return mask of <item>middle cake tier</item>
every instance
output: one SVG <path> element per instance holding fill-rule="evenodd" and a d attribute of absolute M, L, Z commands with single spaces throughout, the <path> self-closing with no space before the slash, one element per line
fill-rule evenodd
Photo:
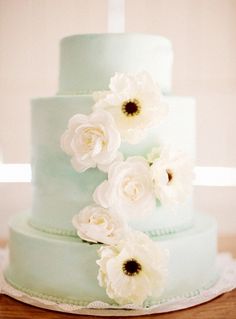
<path fill-rule="evenodd" d="M 82 173 L 76 172 L 71 165 L 70 158 L 62 150 L 60 146 L 60 139 L 67 127 L 69 119 L 77 113 L 87 114 L 91 113 L 93 102 L 91 95 L 79 95 L 75 96 L 59 96 L 48 98 L 40 98 L 32 100 L 32 152 L 33 202 L 30 220 L 31 225 L 40 230 L 56 234 L 76 236 L 76 232 L 72 224 L 72 217 L 86 206 L 93 203 L 93 193 L 98 185 L 107 178 L 107 174 L 93 167 Z M 186 152 L 194 158 L 195 152 L 195 100 L 189 97 L 163 97 L 169 107 L 169 114 L 167 119 L 157 127 L 150 129 L 146 138 L 139 145 L 133 145 L 122 143 L 120 151 L 127 157 L 137 155 L 146 156 L 153 147 L 164 144 L 171 145 Z M 156 235 L 175 232 L 192 226 L 193 214 L 192 202 L 191 198 L 171 211 L 158 204 L 148 218 L 132 222 L 133 227 L 154 236 Z"/>

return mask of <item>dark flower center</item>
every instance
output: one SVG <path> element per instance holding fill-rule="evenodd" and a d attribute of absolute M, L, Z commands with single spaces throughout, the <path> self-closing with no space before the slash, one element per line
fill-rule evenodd
<path fill-rule="evenodd" d="M 141 106 L 139 101 L 136 99 L 132 99 L 125 101 L 122 105 L 122 112 L 127 116 L 134 116 L 139 114 L 141 110 Z"/>
<path fill-rule="evenodd" d="M 171 170 L 167 169 L 166 171 L 168 176 L 168 184 L 172 182 L 171 181 L 173 180 L 173 174 Z"/>
<path fill-rule="evenodd" d="M 140 263 L 138 263 L 135 259 L 131 259 L 124 262 L 122 269 L 125 274 L 126 275 L 130 276 L 134 276 L 138 274 L 139 274 L 139 273 L 142 269 L 142 267 Z"/>

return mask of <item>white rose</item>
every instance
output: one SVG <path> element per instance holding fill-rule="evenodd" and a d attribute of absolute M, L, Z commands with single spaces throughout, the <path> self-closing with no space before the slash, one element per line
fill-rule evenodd
<path fill-rule="evenodd" d="M 104 207 L 109 207 L 118 214 L 122 214 L 130 219 L 135 218 L 145 217 L 155 209 L 156 203 L 150 171 L 149 164 L 143 157 L 129 157 L 126 161 L 118 161 L 111 165 L 108 172 L 108 179 L 99 185 L 94 192 L 93 198 L 96 203 Z"/>
<path fill-rule="evenodd" d="M 167 275 L 167 270 L 168 252 L 165 250 L 160 248 L 157 242 L 152 241 L 148 236 L 140 232 L 132 231 L 121 241 L 115 246 L 102 246 L 99 250 L 100 259 L 96 262 L 99 266 L 98 281 L 100 286 L 105 288 L 107 295 L 121 305 L 132 304 L 142 306 L 143 302 L 149 297 L 156 297 L 160 296 L 165 286 Z"/>
<path fill-rule="evenodd" d="M 135 74 L 128 74 L 116 73 L 114 77 L 111 78 L 109 87 L 111 91 L 99 92 L 95 92 L 93 95 L 95 101 L 94 110 L 100 109 L 104 109 L 111 113 L 115 121 L 123 139 L 129 143 L 136 144 L 140 142 L 146 135 L 146 131 L 149 127 L 156 126 L 163 118 L 167 113 L 167 107 L 163 102 L 161 98 L 161 93 L 160 89 L 147 72 L 142 72 Z"/>
<path fill-rule="evenodd" d="M 161 204 L 168 206 L 174 206 L 183 203 L 190 194 L 192 189 L 193 173 L 193 162 L 187 155 L 182 152 L 178 151 L 174 151 L 169 148 L 164 148 L 160 150 L 159 157 L 154 160 L 151 169 L 152 175 L 156 197 L 160 200 Z"/>
<path fill-rule="evenodd" d="M 85 241 L 97 243 L 101 243 L 109 245 L 113 245 L 117 243 L 124 235 L 127 230 L 126 225 L 120 216 L 111 212 L 109 210 L 96 205 L 92 205 L 86 207 L 78 214 L 73 217 L 72 222 L 73 226 L 76 228 L 78 236 Z"/>
<path fill-rule="evenodd" d="M 107 111 L 99 110 L 101 111 L 96 111 L 89 115 L 79 114 L 74 115 L 69 121 L 68 128 L 62 136 L 61 139 L 61 147 L 68 155 L 72 156 L 71 162 L 73 166 L 78 172 L 82 172 L 92 167 L 101 166 L 102 170 L 106 171 L 111 163 L 119 156 L 118 150 L 121 142 L 119 132 L 111 115 Z"/>

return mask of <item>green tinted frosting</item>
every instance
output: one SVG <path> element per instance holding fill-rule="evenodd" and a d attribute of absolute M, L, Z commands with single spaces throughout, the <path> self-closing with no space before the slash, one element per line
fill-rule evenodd
<path fill-rule="evenodd" d="M 60 49 L 60 61 L 59 94 L 90 94 L 96 90 L 108 90 L 109 80 L 116 72 L 127 73 L 134 73 L 144 70 L 148 71 L 151 75 L 159 84 L 163 92 L 170 92 L 171 86 L 171 75 L 173 58 L 173 54 L 171 44 L 168 39 L 156 35 L 138 34 L 124 34 L 88 34 L 71 36 L 62 39 Z"/>
<path fill-rule="evenodd" d="M 5 272 L 6 279 L 17 288 L 35 296 L 59 302 L 66 302 L 79 305 L 85 305 L 90 302 L 97 300 L 109 303 L 114 305 L 114 301 L 109 298 L 103 288 L 99 287 L 97 279 L 98 267 L 96 263 L 98 256 L 97 251 L 100 245 L 84 243 L 78 238 L 72 238 L 46 234 L 29 227 L 27 214 L 21 214 L 13 219 L 10 225 L 10 262 L 8 267 Z M 209 217 L 199 215 L 195 221 L 195 226 L 188 230 L 172 235 L 162 236 L 158 241 L 161 247 L 169 251 L 168 280 L 164 291 L 160 298 L 155 300 L 150 299 L 147 304 L 160 303 L 167 299 L 179 296 L 194 294 L 215 279 L 217 274 L 215 266 L 216 252 L 216 224 L 214 220 Z"/>

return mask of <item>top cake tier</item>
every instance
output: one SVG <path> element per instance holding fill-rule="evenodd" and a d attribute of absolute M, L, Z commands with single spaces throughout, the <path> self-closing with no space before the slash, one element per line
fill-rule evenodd
<path fill-rule="evenodd" d="M 76 94 L 88 94 L 97 90 L 107 90 L 110 78 L 117 72 L 128 73 L 132 73 L 145 70 L 149 72 L 155 81 L 157 81 L 164 93 L 169 93 L 171 88 L 171 73 L 173 57 L 172 47 L 170 41 L 166 38 L 154 35 L 138 34 L 85 34 L 81 35 L 76 35 L 64 38 L 61 42 L 60 58 L 59 95 Z"/>

